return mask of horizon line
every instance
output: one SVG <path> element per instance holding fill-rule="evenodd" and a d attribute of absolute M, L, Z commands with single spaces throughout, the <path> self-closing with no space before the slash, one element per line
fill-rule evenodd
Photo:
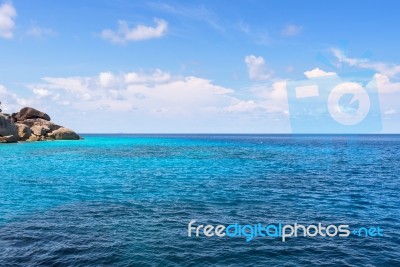
<path fill-rule="evenodd" d="M 222 133 L 197 133 L 193 132 L 183 133 L 174 133 L 156 132 L 152 132 L 130 133 L 126 132 L 108 133 L 101 133 L 103 132 L 96 133 L 92 132 L 94 133 L 77 133 L 80 135 L 100 135 L 98 134 L 105 135 L 400 135 L 400 133 L 238 133 L 232 132 Z"/>

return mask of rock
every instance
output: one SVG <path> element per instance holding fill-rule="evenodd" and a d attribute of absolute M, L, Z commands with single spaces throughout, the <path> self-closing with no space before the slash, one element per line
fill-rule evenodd
<path fill-rule="evenodd" d="M 35 135 L 39 136 L 46 135 L 50 130 L 49 128 L 44 126 L 35 125 L 30 128 L 32 133 Z"/>
<path fill-rule="evenodd" d="M 33 134 L 29 137 L 28 141 L 33 141 L 31 142 L 36 141 L 40 141 L 41 139 L 41 137 Z"/>
<path fill-rule="evenodd" d="M 50 134 L 49 135 L 50 138 L 54 138 L 56 140 L 78 140 L 81 138 L 75 132 L 67 128 L 63 127 L 60 128 L 54 131 Z"/>
<path fill-rule="evenodd" d="M 17 137 L 18 135 L 17 128 L 13 122 L 11 120 L 1 113 L 0 114 L 0 136 L 9 136 L 11 135 Z"/>
<path fill-rule="evenodd" d="M 31 130 L 27 125 L 23 124 L 16 123 L 15 125 L 16 125 L 18 133 L 18 136 L 20 141 L 24 141 L 28 139 L 29 138 L 31 134 Z"/>
<path fill-rule="evenodd" d="M 1 136 L 0 139 L 0 143 L 14 143 L 18 142 L 18 137 L 14 135 L 11 135 L 7 136 Z"/>
<path fill-rule="evenodd" d="M 50 129 L 50 131 L 53 131 L 58 129 L 62 127 L 58 125 L 46 120 L 38 118 L 34 119 L 27 119 L 21 122 L 22 123 L 26 125 L 30 128 L 34 126 L 41 126 L 46 127 Z"/>
<path fill-rule="evenodd" d="M 0 143 L 6 143 L 22 141 L 35 141 L 58 140 L 77 140 L 81 139 L 80 136 L 70 129 L 61 126 L 50 122 L 50 118 L 47 114 L 33 108 L 25 107 L 17 113 L 13 113 L 11 116 L 0 113 Z"/>
<path fill-rule="evenodd" d="M 55 137 L 53 133 L 51 132 L 47 134 L 46 139 L 47 140 L 51 141 L 55 140 Z"/>
<path fill-rule="evenodd" d="M 47 121 L 51 121 L 50 116 L 45 113 L 33 108 L 29 107 L 24 107 L 17 113 L 13 113 L 12 115 L 12 119 L 13 117 L 14 121 L 23 121 L 27 119 L 36 119 L 38 118 L 43 119 Z"/>

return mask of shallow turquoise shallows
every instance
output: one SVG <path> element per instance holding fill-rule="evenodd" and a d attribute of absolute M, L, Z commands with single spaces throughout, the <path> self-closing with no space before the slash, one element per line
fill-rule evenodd
<path fill-rule="evenodd" d="M 400 136 L 394 135 L 147 135 L 85 135 L 85 140 L 7 144 L 0 147 L 0 266 L 247 266 L 400 266 Z M 352 233 L 347 237 L 291 237 L 284 242 L 278 237 L 256 237 L 248 243 L 245 237 L 188 237 L 188 222 L 196 219 L 196 224 L 295 224 L 348 224 L 352 230 L 362 227 L 381 227 L 384 236 L 359 236 Z"/>

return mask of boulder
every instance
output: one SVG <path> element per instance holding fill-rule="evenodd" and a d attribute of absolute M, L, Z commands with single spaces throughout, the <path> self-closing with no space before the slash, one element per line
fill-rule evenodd
<path fill-rule="evenodd" d="M 38 136 L 33 134 L 29 137 L 28 141 L 34 142 L 35 141 L 40 141 L 41 140 L 41 136 Z"/>
<path fill-rule="evenodd" d="M 10 135 L 8 136 L 0 136 L 0 143 L 14 143 L 18 142 L 18 137 L 14 135 Z"/>
<path fill-rule="evenodd" d="M 73 131 L 69 129 L 56 124 L 50 121 L 50 117 L 47 114 L 33 108 L 25 107 L 17 113 L 13 113 L 11 116 L 1 113 L 0 114 L 0 143 L 8 143 L 22 141 L 35 141 L 58 140 L 77 140 L 81 139 L 80 136 Z"/>
<path fill-rule="evenodd" d="M 79 140 L 80 138 L 78 134 L 77 134 L 73 131 L 67 128 L 63 127 L 60 128 L 51 132 L 48 136 L 50 138 L 57 140 Z"/>
<path fill-rule="evenodd" d="M 16 123 L 15 125 L 16 125 L 18 133 L 18 136 L 20 141 L 24 141 L 28 139 L 29 138 L 31 134 L 31 130 L 27 125 L 23 124 Z"/>
<path fill-rule="evenodd" d="M 48 127 L 44 126 L 35 125 L 30 128 L 32 133 L 35 135 L 40 136 L 45 135 L 51 130 Z"/>
<path fill-rule="evenodd" d="M 27 119 L 36 119 L 38 118 L 43 119 L 47 121 L 49 121 L 51 120 L 49 115 L 36 109 L 29 107 L 24 107 L 17 113 L 13 113 L 12 115 L 12 119 L 13 117 L 14 121 L 23 121 Z"/>
<path fill-rule="evenodd" d="M 26 125 L 30 128 L 34 126 L 39 126 L 46 127 L 50 129 L 50 131 L 53 131 L 58 129 L 62 127 L 58 125 L 46 120 L 38 118 L 34 119 L 27 119 L 21 122 L 21 123 Z"/>
<path fill-rule="evenodd" d="M 4 114 L 0 113 L 0 136 L 12 136 L 10 135 L 17 137 L 18 135 L 17 128 L 13 122 L 7 117 Z"/>

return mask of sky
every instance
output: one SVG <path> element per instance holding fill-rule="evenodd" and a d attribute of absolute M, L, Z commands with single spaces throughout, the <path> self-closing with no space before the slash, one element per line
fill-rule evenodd
<path fill-rule="evenodd" d="M 25 106 L 31 106 L 49 113 L 53 121 L 82 133 L 310 133 L 325 132 L 400 133 L 400 67 L 399 2 L 383 0 L 349 1 L 258 1 L 254 0 L 240 1 L 151 1 L 107 0 L 55 1 L 46 0 L 26 1 L 21 0 L 7 1 L 0 0 L 0 100 L 4 112 L 15 112 Z"/>

